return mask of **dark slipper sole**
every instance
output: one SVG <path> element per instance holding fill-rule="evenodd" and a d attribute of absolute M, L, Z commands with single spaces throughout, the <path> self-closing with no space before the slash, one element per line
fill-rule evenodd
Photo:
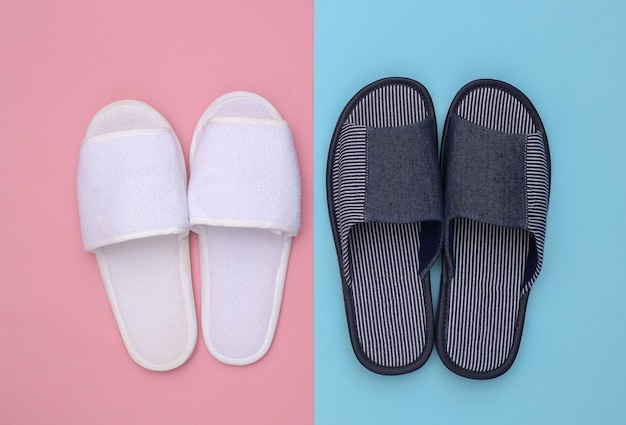
<path fill-rule="evenodd" d="M 332 137 L 327 166 L 327 197 L 329 213 L 340 269 L 349 334 L 356 357 L 368 369 L 379 374 L 392 375 L 410 372 L 422 366 L 430 355 L 434 342 L 434 321 L 430 287 L 429 270 L 441 248 L 441 191 L 437 161 L 437 143 L 434 110 L 430 95 L 421 84 L 407 78 L 387 78 L 373 83 L 360 90 L 345 107 L 339 118 Z"/>
<path fill-rule="evenodd" d="M 445 248 L 437 322 L 437 348 L 442 361 L 454 373 L 473 379 L 487 379 L 499 376 L 511 367 L 519 350 L 529 292 L 541 269 L 550 184 L 550 158 L 547 136 L 541 119 L 530 101 L 521 91 L 506 83 L 494 80 L 477 80 L 463 87 L 455 97 L 447 115 L 442 143 L 441 166 L 445 190 Z"/>

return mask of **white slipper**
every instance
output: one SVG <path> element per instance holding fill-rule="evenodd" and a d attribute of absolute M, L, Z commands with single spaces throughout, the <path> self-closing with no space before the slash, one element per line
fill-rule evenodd
<path fill-rule="evenodd" d="M 194 134 L 190 154 L 189 213 L 192 230 L 199 235 L 202 283 L 202 332 L 208 349 L 215 358 L 227 364 L 242 365 L 253 363 L 265 355 L 273 339 L 279 315 L 286 273 L 292 242 L 300 227 L 300 178 L 296 154 L 288 124 L 268 101 L 257 95 L 246 92 L 235 92 L 224 95 L 211 104 L 200 119 Z"/>
<path fill-rule="evenodd" d="M 192 353 L 196 343 L 197 326 L 191 281 L 188 238 L 189 230 L 186 191 L 186 172 L 183 154 L 175 133 L 165 118 L 147 104 L 130 99 L 113 103 L 100 110 L 91 121 L 81 147 L 77 182 L 79 210 L 84 247 L 95 254 L 108 297 L 123 340 L 130 355 L 139 365 L 152 370 L 170 370 L 184 363 Z"/>

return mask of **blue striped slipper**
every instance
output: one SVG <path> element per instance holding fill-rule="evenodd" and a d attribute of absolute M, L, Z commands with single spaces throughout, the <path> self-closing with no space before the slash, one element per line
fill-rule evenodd
<path fill-rule="evenodd" d="M 509 84 L 493 80 L 477 80 L 463 87 L 452 102 L 444 127 L 441 160 L 445 197 L 444 257 L 437 323 L 437 349 L 444 364 L 455 373 L 472 379 L 487 379 L 499 376 L 510 368 L 519 350 L 529 292 L 541 271 L 550 185 L 550 161 L 547 136 L 537 111 L 525 95 Z"/>
<path fill-rule="evenodd" d="M 434 344 L 434 319 L 431 296 L 429 270 L 441 250 L 442 235 L 443 204 L 437 154 L 436 123 L 432 101 L 426 89 L 416 81 L 404 78 L 386 78 L 366 86 L 353 97 L 341 113 L 332 138 L 327 165 L 327 196 L 330 219 L 339 263 L 348 327 L 353 349 L 359 361 L 368 369 L 379 374 L 394 375 L 415 371 L 427 361 Z"/>

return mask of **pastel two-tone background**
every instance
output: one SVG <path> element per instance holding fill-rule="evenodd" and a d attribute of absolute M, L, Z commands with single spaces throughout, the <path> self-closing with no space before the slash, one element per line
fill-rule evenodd
<path fill-rule="evenodd" d="M 621 269 L 626 259 L 626 138 L 623 131 L 626 105 L 626 3 L 619 0 L 435 1 L 278 0 L 256 1 L 19 1 L 0 0 L 0 285 L 0 424 L 367 424 L 626 423 L 623 402 L 626 397 L 626 273 Z M 544 269 L 531 294 L 520 352 L 512 369 L 496 380 L 477 382 L 458 377 L 445 369 L 435 351 L 423 368 L 406 376 L 382 377 L 363 369 L 352 353 L 345 322 L 339 276 L 326 209 L 325 168 L 329 140 L 339 112 L 354 93 L 373 80 L 388 76 L 408 76 L 426 85 L 434 101 L 439 129 L 456 90 L 474 78 L 499 78 L 515 85 L 529 96 L 542 116 L 551 144 L 553 172 Z M 294 242 L 279 325 L 270 351 L 261 361 L 245 368 L 223 365 L 210 356 L 201 338 L 191 359 L 177 370 L 158 374 L 142 369 L 129 358 L 117 330 L 93 256 L 81 248 L 75 187 L 78 148 L 90 119 L 98 109 L 116 99 L 135 98 L 153 105 L 172 123 L 187 156 L 194 127 L 205 108 L 219 95 L 235 90 L 253 91 L 269 99 L 289 122 L 294 135 L 303 182 L 302 231 Z M 197 239 L 190 237 L 195 299 L 200 298 Z M 440 266 L 435 265 L 432 282 L 436 301 Z"/>

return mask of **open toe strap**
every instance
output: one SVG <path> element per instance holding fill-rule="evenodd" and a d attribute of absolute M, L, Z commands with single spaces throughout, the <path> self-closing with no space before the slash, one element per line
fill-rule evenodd
<path fill-rule="evenodd" d="M 300 225 L 300 198 L 299 171 L 292 137 L 288 124 L 282 120 L 225 117 L 211 119 L 203 129 L 202 142 L 197 144 L 191 166 L 192 177 L 189 189 L 189 206 L 190 222 L 194 231 L 200 226 L 246 227 L 273 230 L 289 237 L 297 235 Z"/>
<path fill-rule="evenodd" d="M 154 129 L 111 133 L 86 139 L 81 146 L 78 174 L 78 197 L 84 250 L 91 251 L 107 245 L 150 236 L 176 234 L 187 235 L 189 230 L 186 191 L 186 175 L 183 158 L 175 137 L 169 129 Z"/>
<path fill-rule="evenodd" d="M 526 293 L 539 274 L 542 262 L 547 212 L 547 202 L 549 190 L 547 164 L 541 133 L 525 134 L 505 133 L 478 126 L 454 114 L 450 119 L 447 132 L 456 136 L 446 139 L 444 164 L 445 184 L 446 254 L 448 273 L 453 274 L 456 265 L 455 252 L 455 225 L 474 222 L 478 225 L 516 229 L 525 238 L 523 279 L 519 288 L 520 293 Z"/>

